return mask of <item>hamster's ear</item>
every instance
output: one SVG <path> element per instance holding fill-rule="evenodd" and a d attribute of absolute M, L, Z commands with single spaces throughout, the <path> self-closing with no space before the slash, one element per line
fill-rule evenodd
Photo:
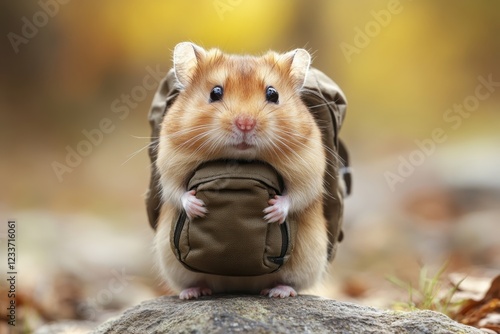
<path fill-rule="evenodd" d="M 205 57 L 206 51 L 202 48 L 193 43 L 187 42 L 181 42 L 175 46 L 173 54 L 173 59 L 174 71 L 177 79 L 180 84 L 185 87 L 191 82 L 191 79 L 195 69 L 200 60 Z"/>
<path fill-rule="evenodd" d="M 305 82 L 306 76 L 308 72 L 310 65 L 311 61 L 311 57 L 308 51 L 300 48 L 289 52 L 285 54 L 286 60 L 287 58 L 291 62 L 290 67 L 290 73 L 292 77 L 296 83 L 298 89 L 302 88 Z"/>

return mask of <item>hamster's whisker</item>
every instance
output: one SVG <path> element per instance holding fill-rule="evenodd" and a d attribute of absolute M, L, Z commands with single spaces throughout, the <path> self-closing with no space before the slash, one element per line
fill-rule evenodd
<path fill-rule="evenodd" d="M 211 127 L 210 125 L 202 124 L 204 125 L 194 126 L 188 129 L 182 129 L 178 131 L 171 133 L 167 134 L 167 136 L 175 138 L 176 137 L 177 137 L 188 134 L 192 132 L 196 132 L 200 130 L 210 129 Z"/>
<path fill-rule="evenodd" d="M 274 120 L 283 121 L 290 121 L 290 117 L 284 116 L 280 116 L 276 115 L 278 116 L 273 117 Z M 299 125 L 316 126 L 316 124 L 314 120 L 312 120 L 308 121 L 299 123 Z"/>
<path fill-rule="evenodd" d="M 215 109 L 220 113 L 223 113 L 223 110 L 220 109 L 217 105 L 218 104 L 213 103 L 211 106 Z M 225 107 L 227 110 L 227 106 L 224 100 L 220 100 L 219 102 L 221 102 L 224 108 Z"/>
<path fill-rule="evenodd" d="M 214 153 L 217 148 L 223 146 L 225 140 L 224 136 L 220 135 L 218 135 L 217 137 L 216 135 L 216 140 L 214 140 L 209 148 L 209 152 L 212 153 Z"/>
<path fill-rule="evenodd" d="M 281 136 L 278 135 L 274 138 L 278 141 L 286 148 L 288 148 L 291 153 L 295 156 L 302 160 L 307 166 L 308 164 L 296 151 L 291 148 Z"/>
<path fill-rule="evenodd" d="M 214 144 L 209 141 L 206 140 L 192 153 L 195 154 L 208 147 L 209 154 L 212 150 L 210 147 L 214 146 L 212 145 Z M 212 129 L 212 130 L 206 133 L 204 137 L 207 137 L 213 133 L 216 133 L 216 129 Z M 209 148 L 208 146 L 211 144 L 211 145 Z"/>
<path fill-rule="evenodd" d="M 340 97 L 336 98 L 336 99 L 332 101 L 328 101 L 324 103 L 319 104 L 312 106 L 308 106 L 308 108 L 315 108 L 323 106 L 325 106 L 333 104 L 333 105 L 337 104 L 337 103 L 340 99 Z"/>
<path fill-rule="evenodd" d="M 205 137 L 209 135 L 210 133 L 215 132 L 215 129 L 211 129 L 207 126 L 203 128 L 203 130 L 208 129 L 210 129 L 209 131 L 205 131 L 197 134 L 178 146 L 178 147 L 174 149 L 174 152 L 178 151 L 187 147 L 191 147 L 194 142 L 201 140 Z M 189 132 L 185 132 L 182 134 L 186 134 L 190 132 L 194 132 L 195 131 L 189 131 Z"/>
<path fill-rule="evenodd" d="M 202 133 L 197 136 L 195 136 L 197 140 L 201 140 L 204 138 L 208 137 L 213 134 L 216 134 L 218 131 L 219 130 L 214 128 L 206 132 Z M 191 153 L 189 157 L 190 159 L 193 157 L 211 143 L 210 142 L 205 140 L 201 145 L 196 148 L 196 150 Z"/>
<path fill-rule="evenodd" d="M 159 138 L 157 137 L 151 137 L 139 136 L 131 135 L 132 138 L 137 139 L 150 139 L 148 140 Z"/>
<path fill-rule="evenodd" d="M 307 137 L 294 133 L 291 132 L 286 130 L 280 129 L 281 132 L 284 133 L 299 137 L 301 138 L 308 139 Z M 301 142 L 296 142 L 305 149 L 309 151 L 311 151 L 311 147 Z M 293 151 L 293 153 L 300 157 L 302 161 L 307 164 L 305 161 L 297 152 Z M 288 144 L 284 143 L 284 139 L 279 141 L 281 142 L 292 151 Z M 329 170 L 324 170 L 327 174 L 328 175 L 334 178 L 336 177 L 327 171 Z M 318 154 L 317 157 L 318 160 L 322 159 L 322 156 Z M 333 162 L 329 161 L 326 162 L 329 164 L 333 164 Z M 323 147 L 328 148 L 324 144 Z"/>
<path fill-rule="evenodd" d="M 334 151 L 326 145 L 322 144 L 322 146 L 325 150 L 326 151 L 332 153 L 332 154 L 336 160 L 343 164 L 343 162 L 338 153 Z M 305 137 L 305 136 L 290 132 L 290 131 L 282 129 L 279 130 L 283 133 L 285 133 L 294 136 L 296 136 L 300 138 L 308 139 L 310 138 Z M 301 142 L 297 143 L 308 150 L 311 150 L 311 148 L 305 144 Z M 334 162 L 327 159 L 327 163 L 333 166 Z M 332 174 L 327 171 L 328 175 L 334 177 L 336 176 L 331 175 Z M 320 159 L 320 155 L 318 155 L 318 159 Z"/>
<path fill-rule="evenodd" d="M 202 139 L 209 134 L 206 132 L 202 132 L 195 136 L 190 138 L 190 139 L 179 145 L 174 149 L 173 150 L 172 155 L 174 155 L 183 149 L 191 146 L 193 141 L 201 140 Z"/>
<path fill-rule="evenodd" d="M 148 148 L 152 146 L 153 146 L 153 142 L 151 142 L 136 151 L 128 155 L 128 157 L 121 165 L 121 166 L 125 165 L 125 164 L 136 156 L 143 151 Z"/>
<path fill-rule="evenodd" d="M 264 100 L 263 100 L 261 105 L 259 109 L 259 110 L 263 110 L 268 102 Z"/>
<path fill-rule="evenodd" d="M 183 148 L 187 147 L 192 146 L 193 143 L 202 139 L 208 136 L 213 130 L 209 131 L 200 133 L 192 137 L 191 138 L 180 145 Z"/>
<path fill-rule="evenodd" d="M 222 102 L 222 104 L 224 108 L 229 109 L 224 99 L 220 101 Z M 220 113 L 224 112 L 217 107 L 215 107 Z"/>
<path fill-rule="evenodd" d="M 306 139 L 310 140 L 309 139 L 308 137 L 302 136 L 300 134 L 289 131 L 289 130 L 290 129 L 284 128 L 280 130 L 282 131 L 293 136 L 297 136 Z M 323 144 L 323 147 L 330 153 L 334 155 L 338 158 L 340 158 L 339 154 L 333 149 Z M 284 119 L 282 120 L 287 120 L 287 118 L 283 117 L 282 118 L 278 117 L 275 119 L 279 120 Z"/>
<path fill-rule="evenodd" d="M 291 164 L 296 164 L 297 162 L 292 160 L 292 159 L 289 155 L 285 153 L 281 147 L 279 147 L 279 145 L 273 141 L 274 146 L 276 147 L 289 162 Z M 292 150 L 290 149 L 293 154 L 294 152 L 294 155 L 300 158 L 304 162 L 306 166 L 308 165 L 304 160 L 302 157 Z M 283 146 L 287 147 L 289 146 L 285 143 L 278 137 L 279 138 L 276 138 Z M 299 180 L 295 180 L 298 182 L 299 182 Z M 278 155 L 276 152 L 275 153 Z M 290 177 L 289 175 L 288 177 Z"/>
<path fill-rule="evenodd" d="M 272 113 L 286 105 L 293 97 L 294 96 L 290 96 L 285 100 L 280 103 L 282 104 L 277 105 L 273 108 L 269 108 L 271 109 L 267 111 L 265 115 L 268 115 Z M 284 116 L 283 119 L 286 119 Z M 279 120 L 279 117 L 278 118 Z"/>
<path fill-rule="evenodd" d="M 282 132 L 290 135 L 293 136 L 305 139 L 305 140 L 309 140 L 310 138 L 307 137 L 299 134 L 298 133 L 294 133 L 290 131 L 287 129 L 281 129 Z M 327 146 L 323 144 L 322 143 L 323 148 L 329 153 L 333 154 L 338 160 L 340 157 L 337 152 Z"/>
<path fill-rule="evenodd" d="M 277 105 L 273 108 L 269 108 L 271 109 L 266 112 L 266 115 L 268 115 L 283 107 L 282 105 Z M 293 97 L 291 95 L 288 99 L 281 103 L 284 104 L 288 103 L 291 98 Z M 284 116 L 283 119 L 286 119 Z"/>
<path fill-rule="evenodd" d="M 273 108 L 269 108 L 271 109 L 267 110 L 265 114 L 266 116 L 270 114 L 283 107 L 283 105 L 286 105 L 293 97 L 294 96 L 289 96 L 287 99 L 280 103 L 282 104 L 278 105 L 277 105 Z M 266 101 L 262 102 L 264 103 L 262 108 L 261 111 L 263 108 L 267 103 Z M 284 117 L 283 119 L 285 119 Z"/>
<path fill-rule="evenodd" d="M 276 59 L 275 60 L 273 65 L 272 66 L 267 72 L 264 77 L 264 79 L 268 79 L 267 78 L 277 65 L 278 64 L 280 60 L 283 55 L 282 55 Z"/>
<path fill-rule="evenodd" d="M 271 141 L 272 146 L 270 147 L 273 153 L 277 156 L 285 157 L 288 161 L 289 163 L 293 163 L 292 159 L 288 156 L 278 144 L 273 141 Z M 281 153 L 282 154 L 278 154 L 277 150 Z"/>

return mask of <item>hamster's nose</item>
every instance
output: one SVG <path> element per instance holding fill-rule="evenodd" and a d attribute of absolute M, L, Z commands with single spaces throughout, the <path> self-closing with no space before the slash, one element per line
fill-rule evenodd
<path fill-rule="evenodd" d="M 235 119 L 235 124 L 239 130 L 240 130 L 244 132 L 248 132 L 252 130 L 255 126 L 256 125 L 256 121 L 253 117 L 247 116 L 240 116 Z"/>

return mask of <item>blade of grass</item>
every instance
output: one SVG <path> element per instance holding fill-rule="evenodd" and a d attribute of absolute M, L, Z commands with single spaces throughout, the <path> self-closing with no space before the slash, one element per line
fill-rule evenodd
<path fill-rule="evenodd" d="M 426 309 L 439 311 L 452 317 L 452 307 L 460 304 L 462 302 L 452 302 L 452 298 L 457 291 L 464 278 L 450 288 L 443 297 L 439 297 L 442 290 L 442 277 L 449 263 L 447 260 L 432 277 L 428 277 L 430 272 L 426 266 L 422 266 L 419 273 L 418 286 L 415 290 L 410 282 L 405 282 L 394 276 L 388 276 L 387 279 L 398 287 L 404 290 L 408 293 L 409 299 L 407 303 L 399 303 L 397 304 L 407 310 L 412 311 L 418 309 Z"/>

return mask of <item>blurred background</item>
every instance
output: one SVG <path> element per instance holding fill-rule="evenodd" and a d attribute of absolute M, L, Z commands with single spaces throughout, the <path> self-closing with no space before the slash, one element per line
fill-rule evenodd
<path fill-rule="evenodd" d="M 351 153 L 354 183 L 353 195 L 346 200 L 344 228 L 345 236 L 324 286 L 310 292 L 333 298 L 384 307 L 408 297 L 386 279 L 389 275 L 412 282 L 423 266 L 437 268 L 447 264 L 447 272 L 490 278 L 499 273 L 500 173 L 500 3 L 496 1 L 432 0 L 320 1 L 250 0 L 170 1 L 93 0 L 83 1 L 42 0 L 0 2 L 1 47 L 0 52 L 0 198 L 1 268 L 6 268 L 6 235 L 8 218 L 17 220 L 18 321 L 28 332 L 46 322 L 64 319 L 80 319 L 100 322 L 122 309 L 149 298 L 169 292 L 158 279 L 151 252 L 153 233 L 147 220 L 143 197 L 149 181 L 149 160 L 145 151 L 150 135 L 147 113 L 159 80 L 171 66 L 171 53 L 176 43 L 188 40 L 208 48 L 217 46 L 226 52 L 260 54 L 270 49 L 282 52 L 303 46 L 314 54 L 313 65 L 337 81 L 349 100 L 347 116 L 341 134 Z M 2 278 L 0 302 L 6 303 L 6 284 Z"/>

